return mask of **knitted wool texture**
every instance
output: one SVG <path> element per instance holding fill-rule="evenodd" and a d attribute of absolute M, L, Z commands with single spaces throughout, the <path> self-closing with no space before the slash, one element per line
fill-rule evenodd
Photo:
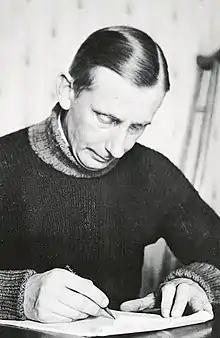
<path fill-rule="evenodd" d="M 212 209 L 204 202 L 178 169 L 161 154 L 137 144 L 117 162 L 100 172 L 92 173 L 79 168 L 66 144 L 62 140 L 57 125 L 57 114 L 55 110 L 50 117 L 41 123 L 6 136 L 0 139 L 0 220 L 1 232 L 0 257 L 0 317 L 6 319 L 25 319 L 22 305 L 26 280 L 36 271 L 41 272 L 57 267 L 63 267 L 67 264 L 71 265 L 78 275 L 93 280 L 96 285 L 106 293 L 110 300 L 110 307 L 117 309 L 122 301 L 138 297 L 140 286 L 144 247 L 163 237 L 179 260 L 186 265 L 170 275 L 167 280 L 181 276 L 193 279 L 204 288 L 211 302 L 219 303 L 220 261 L 219 257 L 220 221 Z"/>

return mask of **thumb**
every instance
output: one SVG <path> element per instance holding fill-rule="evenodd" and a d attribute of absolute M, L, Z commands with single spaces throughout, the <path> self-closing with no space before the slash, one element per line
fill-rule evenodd
<path fill-rule="evenodd" d="M 193 312 L 195 312 L 204 311 L 202 310 L 209 312 L 212 316 L 213 314 L 213 312 L 212 307 L 209 301 L 207 300 L 208 301 L 204 301 L 197 299 L 193 299 L 190 303 L 191 307 Z"/>
<path fill-rule="evenodd" d="M 153 308 L 155 305 L 155 295 L 152 293 L 151 293 L 146 296 L 146 297 L 138 299 L 127 301 L 121 304 L 120 309 L 123 311 L 132 312 L 136 312 L 141 311 L 147 308 Z"/>
<path fill-rule="evenodd" d="M 200 299 L 196 298 L 193 298 L 190 302 L 191 307 L 193 312 L 198 312 L 203 310 L 203 303 Z"/>

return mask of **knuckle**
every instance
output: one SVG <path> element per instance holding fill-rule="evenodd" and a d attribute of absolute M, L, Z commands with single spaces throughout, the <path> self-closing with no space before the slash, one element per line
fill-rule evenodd
<path fill-rule="evenodd" d="M 94 283 L 90 280 L 82 278 L 82 280 L 80 281 L 83 285 L 83 287 L 84 287 L 89 291 L 87 292 L 91 292 L 92 291 L 94 287 Z"/>
<path fill-rule="evenodd" d="M 168 298 L 172 298 L 175 294 L 176 290 L 176 286 L 175 285 L 170 283 L 171 284 L 168 284 L 164 285 L 161 291 L 162 293 L 162 298 L 165 298 L 167 302 L 168 300 Z"/>
<path fill-rule="evenodd" d="M 161 287 L 162 292 L 163 291 L 175 288 L 175 287 L 174 283 L 170 282 L 165 284 Z"/>
<path fill-rule="evenodd" d="M 59 273 L 59 274 L 63 272 L 63 271 L 67 271 L 66 270 L 59 268 L 52 268 L 54 269 L 50 270 L 50 273 L 55 274 Z"/>
<path fill-rule="evenodd" d="M 62 269 L 58 268 L 53 268 L 55 269 L 51 270 L 49 275 L 51 279 L 56 280 L 58 277 L 59 279 L 62 274 L 63 276 L 63 272 Z"/>
<path fill-rule="evenodd" d="M 58 268 L 55 268 L 49 271 L 48 272 L 46 276 L 46 279 L 56 281 L 56 279 L 59 279 L 66 271 L 62 269 Z"/>
<path fill-rule="evenodd" d="M 87 280 L 88 285 L 93 286 L 94 284 L 92 280 L 88 279 Z"/>
<path fill-rule="evenodd" d="M 55 285 L 61 285 L 63 281 L 65 278 L 64 273 L 67 272 L 61 269 L 55 268 L 47 273 L 44 277 L 42 281 L 42 283 L 43 285 L 51 288 L 52 287 Z"/>
<path fill-rule="evenodd" d="M 184 300 L 189 298 L 189 287 L 182 284 L 183 285 L 180 285 L 177 287 L 176 296 L 179 301 L 182 301 L 180 300 L 184 301 Z"/>
<path fill-rule="evenodd" d="M 180 285 L 179 283 L 178 288 L 189 289 L 190 285 L 188 283 L 184 282 L 180 283 Z"/>
<path fill-rule="evenodd" d="M 89 293 L 91 293 L 94 287 L 94 285 L 92 281 L 82 277 L 75 275 L 71 277 L 75 278 L 74 279 L 74 283 L 76 288 L 80 290 L 85 290 Z"/>

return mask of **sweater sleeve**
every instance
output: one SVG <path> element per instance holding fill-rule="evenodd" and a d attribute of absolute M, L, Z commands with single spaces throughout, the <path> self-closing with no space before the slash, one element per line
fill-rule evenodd
<path fill-rule="evenodd" d="M 0 319 L 17 320 L 22 320 L 26 319 L 25 317 L 23 305 L 24 301 L 24 293 L 27 280 L 36 272 L 33 270 L 0 270 Z"/>
<path fill-rule="evenodd" d="M 10 205 L 7 198 L 7 192 L 9 188 L 13 192 L 15 187 L 11 188 L 11 180 L 12 170 L 16 170 L 13 154 L 12 154 L 10 145 L 11 141 L 8 144 L 8 140 L 12 137 L 9 135 L 0 138 L 0 237 L 1 257 L 1 261 L 4 265 L 4 268 L 0 272 L 0 319 L 17 320 L 22 320 L 26 319 L 25 317 L 23 305 L 24 301 L 24 293 L 27 280 L 36 272 L 30 269 L 24 270 L 13 270 L 7 269 L 7 260 L 6 254 L 4 251 L 4 245 L 8 248 L 10 242 L 13 246 L 13 241 L 9 241 L 4 244 L 4 241 L 9 236 L 10 232 L 13 233 L 18 230 L 12 226 L 4 226 L 10 224 L 10 218 L 4 222 L 6 218 L 5 215 L 10 215 Z M 13 140 L 12 144 L 19 143 L 14 141 Z M 0 263 L 0 270 L 2 267 Z M 16 204 L 13 200 L 12 203 Z"/>
<path fill-rule="evenodd" d="M 171 250 L 183 266 L 170 274 L 166 280 L 170 280 L 177 277 L 184 277 L 192 279 L 200 285 L 206 292 L 211 303 L 214 304 L 220 304 L 220 218 L 210 206 L 200 197 L 198 193 L 181 172 L 169 162 L 165 162 L 163 170 L 164 174 L 161 174 L 163 178 L 163 195 L 164 211 L 163 216 L 160 221 L 160 234 L 166 241 Z"/>
<path fill-rule="evenodd" d="M 187 278 L 192 280 L 200 285 L 204 290 L 209 300 L 212 305 L 220 305 L 220 289 L 219 285 L 220 281 L 220 270 L 212 265 L 205 263 L 194 262 L 188 265 L 179 268 L 173 271 L 166 277 L 164 281 L 165 283 L 172 280 L 176 278 Z"/>

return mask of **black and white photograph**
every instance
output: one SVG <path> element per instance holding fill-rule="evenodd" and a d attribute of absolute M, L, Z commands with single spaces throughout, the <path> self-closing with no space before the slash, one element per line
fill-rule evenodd
<path fill-rule="evenodd" d="M 53 338 L 109 336 L 135 338 L 200 338 L 220 337 L 220 77 L 220 0 L 0 0 L 0 338 Z"/>

